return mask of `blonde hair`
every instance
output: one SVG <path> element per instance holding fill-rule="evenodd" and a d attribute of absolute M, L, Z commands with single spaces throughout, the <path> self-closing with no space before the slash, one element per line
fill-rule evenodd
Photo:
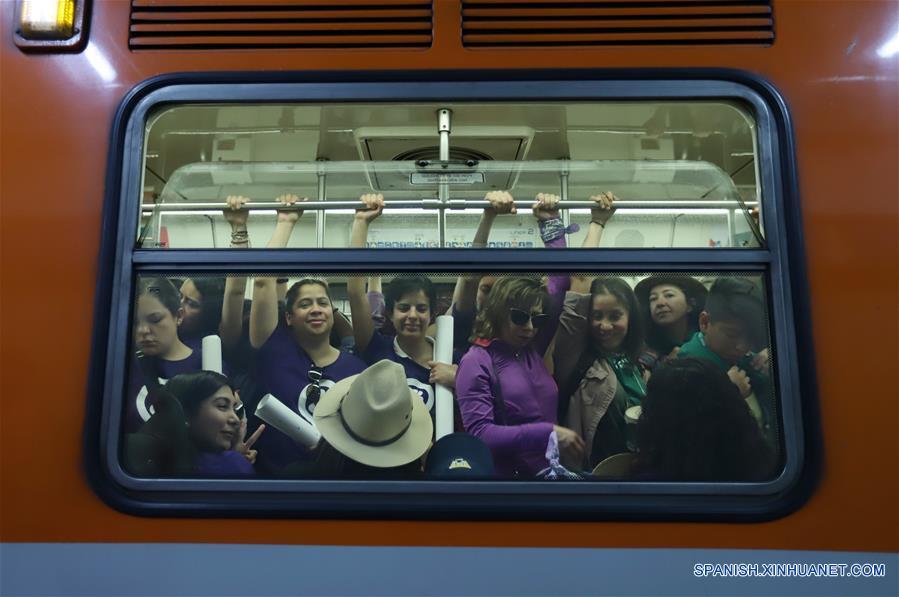
<path fill-rule="evenodd" d="M 492 287 L 476 319 L 471 340 L 482 339 L 489 340 L 498 337 L 503 325 L 508 319 L 510 308 L 518 308 L 529 312 L 534 305 L 541 304 L 545 307 L 549 304 L 549 296 L 545 287 L 539 279 L 528 277 L 500 277 Z"/>

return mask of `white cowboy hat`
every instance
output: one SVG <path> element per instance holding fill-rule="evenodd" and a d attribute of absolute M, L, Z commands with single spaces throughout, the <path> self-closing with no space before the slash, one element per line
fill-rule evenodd
<path fill-rule="evenodd" d="M 404 368 L 399 364 L 388 360 L 381 360 L 359 374 L 342 379 L 322 395 L 313 415 L 315 424 L 324 439 L 342 454 L 364 465 L 382 468 L 396 467 L 409 463 L 422 456 L 430 446 L 433 430 L 431 418 L 422 400 L 407 384 Z"/>

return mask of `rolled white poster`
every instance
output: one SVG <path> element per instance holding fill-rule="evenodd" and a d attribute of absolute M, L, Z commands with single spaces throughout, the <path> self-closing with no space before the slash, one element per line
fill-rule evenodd
<path fill-rule="evenodd" d="M 266 394 L 260 401 L 255 411 L 255 415 L 291 438 L 298 443 L 310 448 L 314 448 L 322 437 L 314 425 L 310 423 L 270 394 Z"/>
<path fill-rule="evenodd" d="M 451 388 L 438 384 L 435 389 L 435 441 L 454 432 L 454 425 L 453 392 Z M 453 353 L 453 318 L 450 314 L 437 317 L 437 329 L 434 350 L 434 361 L 451 364 Z"/>
<path fill-rule="evenodd" d="M 222 357 L 222 346 L 220 337 L 216 335 L 209 335 L 202 338 L 202 369 L 205 371 L 212 371 L 223 374 Z"/>

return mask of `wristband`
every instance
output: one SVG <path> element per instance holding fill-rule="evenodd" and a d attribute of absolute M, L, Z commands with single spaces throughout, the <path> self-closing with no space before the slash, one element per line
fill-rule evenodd
<path fill-rule="evenodd" d="M 564 226 L 560 218 L 552 218 L 554 219 L 538 221 L 538 225 L 540 230 L 541 238 L 544 243 L 550 242 L 557 239 L 566 234 L 572 234 L 577 232 L 581 229 L 577 223 L 573 223 L 567 227 Z"/>
<path fill-rule="evenodd" d="M 566 230 L 560 218 L 556 217 L 551 219 L 538 221 L 538 225 L 542 242 L 547 243 L 553 241 L 565 235 Z"/>

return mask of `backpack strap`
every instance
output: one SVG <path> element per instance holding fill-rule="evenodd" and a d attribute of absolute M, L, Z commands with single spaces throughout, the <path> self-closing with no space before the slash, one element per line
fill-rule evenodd
<path fill-rule="evenodd" d="M 494 419 L 497 424 L 502 425 L 506 425 L 507 418 L 504 400 L 502 396 L 501 384 L 498 376 L 496 372 L 495 362 L 492 355 L 487 348 L 484 348 L 490 358 L 491 365 L 490 376 L 490 381 L 491 385 L 494 411 Z"/>

